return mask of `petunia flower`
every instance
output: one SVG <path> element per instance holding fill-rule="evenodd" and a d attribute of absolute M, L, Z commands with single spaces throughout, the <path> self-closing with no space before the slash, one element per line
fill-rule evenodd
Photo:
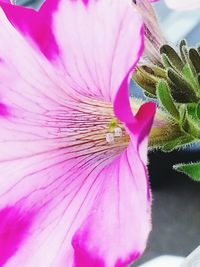
<path fill-rule="evenodd" d="M 143 26 L 141 18 L 128 0 L 47 0 L 38 12 L 0 2 L 0 159 L 0 266 L 13 267 L 19 266 L 26 267 L 94 267 L 119 267 L 127 265 L 140 256 L 144 249 L 151 226 L 150 217 L 151 198 L 147 174 L 147 140 L 155 110 L 154 103 L 145 103 L 134 117 L 130 106 L 128 92 L 129 77 L 140 57 L 143 50 Z"/>
<path fill-rule="evenodd" d="M 12 1 L 8 0 L 1 0 L 1 2 L 6 3 L 12 3 Z"/>

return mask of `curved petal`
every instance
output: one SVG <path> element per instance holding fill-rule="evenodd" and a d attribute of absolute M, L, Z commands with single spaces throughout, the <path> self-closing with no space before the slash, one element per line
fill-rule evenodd
<path fill-rule="evenodd" d="M 131 140 L 130 144 L 124 152 L 110 164 L 103 169 L 99 176 L 102 181 L 102 184 L 89 214 L 74 236 L 72 243 L 75 251 L 74 260 L 74 267 L 80 267 L 85 266 L 106 267 L 113 266 L 118 267 L 122 267 L 126 266 L 139 257 L 145 248 L 148 235 L 151 228 L 151 215 L 150 211 L 151 197 L 149 188 L 147 170 L 145 164 L 147 164 L 147 152 L 148 136 L 156 109 L 155 103 L 147 103 L 142 106 L 134 118 L 131 112 L 128 103 L 128 93 L 124 87 L 127 83 L 127 76 L 119 89 L 114 102 L 114 111 L 125 124 Z M 120 103 L 125 105 L 123 109 L 120 108 Z"/>
<path fill-rule="evenodd" d="M 52 19 L 54 12 L 56 12 L 59 0 L 48 0 L 44 2 L 44 3 L 39 12 L 32 9 L 14 5 L 10 4 L 8 5 L 9 1 L 0 1 L 0 6 L 4 11 L 9 20 L 13 25 L 17 29 L 30 40 L 33 45 L 37 45 L 43 54 L 49 59 L 53 59 L 57 54 L 58 56 L 59 50 L 53 33 L 52 26 L 53 22 Z"/>
<path fill-rule="evenodd" d="M 173 9 L 178 9 L 183 10 L 200 8 L 200 1 L 198 0 L 190 0 L 192 1 L 184 0 L 179 1 L 173 0 L 165 0 L 168 7 L 169 7 Z"/>
<path fill-rule="evenodd" d="M 103 170 L 101 174 L 103 182 L 90 213 L 81 227 L 77 232 L 73 239 L 73 246 L 75 250 L 75 267 L 89 266 L 102 267 L 111 267 L 109 266 L 121 267 L 126 266 L 139 257 L 145 248 L 148 235 L 151 228 L 150 217 L 150 197 L 148 185 L 146 168 L 139 157 L 138 153 L 132 143 L 122 154 Z"/>
<path fill-rule="evenodd" d="M 25 37 L 19 14 L 16 20 L 10 18 L 11 7 L 1 4 L 3 8 L 0 12 L 0 114 L 0 172 L 1 176 L 0 197 L 0 262 L 8 267 L 25 266 L 32 267 L 73 266 L 73 249 L 70 241 L 87 217 L 105 185 L 105 177 L 112 168 L 116 175 L 117 165 L 128 170 L 124 179 L 129 185 L 131 177 L 142 188 L 138 196 L 142 201 L 145 209 L 139 220 L 148 218 L 149 197 L 143 158 L 146 153 L 146 147 L 140 148 L 142 143 L 139 137 L 148 123 L 142 117 L 140 113 L 129 121 L 124 121 L 132 137 L 130 147 L 119 157 L 124 148 L 121 143 L 107 144 L 105 137 L 108 125 L 114 116 L 110 100 L 117 103 L 119 87 L 122 97 L 122 104 L 130 110 L 127 91 L 128 87 L 128 74 L 135 65 L 142 51 L 142 20 L 126 0 L 100 0 L 80 1 L 63 0 L 58 2 L 54 12 L 49 12 L 52 29 L 49 33 L 59 49 L 54 61 L 50 61 L 30 42 L 29 37 L 35 40 L 32 28 L 28 26 Z M 141 244 L 137 244 L 136 238 L 127 243 L 127 249 L 117 256 L 117 250 L 112 254 L 112 261 L 119 257 L 125 262 L 132 251 L 143 249 L 149 227 L 145 220 L 141 231 L 142 237 Z M 125 158 L 134 157 L 142 176 L 141 181 L 137 179 L 137 169 L 129 171 Z M 110 193 L 115 195 L 116 183 L 113 175 L 110 186 Z M 135 122 L 142 125 L 137 133 L 131 128 Z M 137 210 L 138 202 L 129 206 L 133 209 L 134 217 Z M 122 185 L 122 197 L 125 201 L 125 192 L 126 184 Z M 39 37 L 37 41 L 41 51 L 44 47 Z M 46 6 L 54 5 L 52 0 L 46 0 Z M 11 26 L 6 17 L 10 19 L 12 23 L 18 30 Z M 46 28 L 41 25 L 41 33 Z M 121 175 L 116 177 L 121 183 Z M 45 25 L 49 17 L 45 17 Z M 48 33 L 44 40 L 48 40 Z M 127 218 L 128 214 L 121 214 Z M 139 227 L 137 221 L 134 226 Z M 126 243 L 121 238 L 121 243 Z"/>
<path fill-rule="evenodd" d="M 110 100 L 114 98 L 116 91 L 124 78 L 134 63 L 133 59 L 137 57 L 138 50 L 134 48 L 141 44 L 141 38 L 134 38 L 141 32 L 142 24 L 141 18 L 137 15 L 133 8 L 130 8 L 131 1 L 125 1 L 124 5 L 121 0 L 119 2 L 110 0 L 106 1 L 97 1 L 98 5 L 92 0 L 88 6 L 84 0 L 73 1 L 57 0 L 46 0 L 39 12 L 21 7 L 2 4 L 3 9 L 11 22 L 24 34 L 29 33 L 27 37 L 36 40 L 41 49 L 47 54 L 56 48 L 59 52 L 57 59 L 64 68 L 65 75 L 71 78 L 71 82 L 77 82 L 78 90 L 81 94 L 92 95 L 105 100 Z M 127 53 L 121 53 L 122 48 Z M 111 11 L 113 15 L 110 17 Z"/>
<path fill-rule="evenodd" d="M 59 8 L 59 16 L 55 17 L 55 36 L 60 49 L 61 56 L 66 70 L 79 84 L 81 93 L 85 95 L 91 95 L 108 101 L 113 100 L 117 91 L 125 76 L 130 70 L 135 63 L 136 59 L 141 55 L 141 50 L 135 49 L 141 46 L 141 41 L 142 21 L 133 8 L 132 1 L 126 1 L 122 4 L 122 0 L 118 1 L 107 0 L 109 1 L 98 1 L 98 6 L 95 1 L 90 1 L 90 5 L 84 6 L 81 1 L 77 1 L 76 7 L 72 1 L 61 1 Z M 69 23 L 62 27 L 65 20 L 66 15 Z M 121 53 L 122 48 L 127 53 Z M 85 85 L 88 85 L 89 91 Z M 138 39 L 134 37 L 139 36 Z M 71 53 L 68 53 L 69 49 Z M 93 93 L 91 90 L 93 87 Z"/>

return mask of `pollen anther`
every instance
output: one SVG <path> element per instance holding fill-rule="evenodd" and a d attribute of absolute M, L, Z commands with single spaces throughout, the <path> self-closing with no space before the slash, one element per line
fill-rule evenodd
<path fill-rule="evenodd" d="M 123 133 L 121 128 L 120 127 L 116 127 L 114 130 L 114 136 L 117 137 L 122 137 Z"/>
<path fill-rule="evenodd" d="M 106 139 L 107 143 L 114 143 L 114 134 L 112 133 L 107 133 L 106 135 Z"/>

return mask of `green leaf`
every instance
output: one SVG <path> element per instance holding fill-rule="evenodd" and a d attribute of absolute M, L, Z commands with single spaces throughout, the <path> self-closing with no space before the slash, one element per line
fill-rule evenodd
<path fill-rule="evenodd" d="M 200 117 L 200 102 L 196 104 L 195 102 L 194 104 L 192 103 L 186 105 L 188 114 L 190 117 L 198 123 L 199 123 Z"/>
<path fill-rule="evenodd" d="M 187 135 L 183 135 L 179 137 L 167 142 L 164 146 L 161 147 L 161 150 L 165 152 L 170 152 L 176 149 L 178 149 L 192 142 L 193 140 L 194 139 Z"/>
<path fill-rule="evenodd" d="M 200 162 L 195 162 L 197 163 L 185 164 L 178 164 L 173 166 L 176 171 L 181 172 L 187 175 L 192 178 L 192 179 L 196 181 L 200 181 Z"/>
<path fill-rule="evenodd" d="M 150 69 L 152 70 L 150 71 L 154 74 L 153 75 L 159 78 L 163 78 L 166 79 L 167 78 L 166 74 L 166 70 L 156 65 L 152 65 Z"/>
<path fill-rule="evenodd" d="M 161 60 L 163 65 L 166 69 L 169 68 L 173 68 L 172 64 L 170 62 L 169 57 L 168 59 L 167 55 L 163 54 L 161 56 Z"/>
<path fill-rule="evenodd" d="M 187 42 L 184 40 L 183 39 L 180 43 L 179 47 L 182 61 L 184 62 L 182 63 L 186 63 L 184 64 L 188 63 L 189 55 L 188 47 L 187 46 Z"/>
<path fill-rule="evenodd" d="M 144 91 L 144 96 L 148 98 L 150 98 L 153 99 L 151 98 L 156 99 L 156 96 L 146 91 Z"/>
<path fill-rule="evenodd" d="M 199 92 L 199 87 L 198 76 L 195 70 L 193 72 L 191 64 L 187 63 L 184 67 L 182 73 L 183 76 L 187 82 L 191 85 L 193 89 L 193 90 L 197 93 L 195 94 L 199 96 L 200 90 Z M 194 67 L 193 68 L 194 70 Z"/>
<path fill-rule="evenodd" d="M 194 67 L 197 74 L 199 74 L 200 72 L 200 56 L 197 51 L 193 48 L 192 47 L 189 51 L 189 57 Z"/>
<path fill-rule="evenodd" d="M 188 134 L 195 139 L 200 139 L 200 127 L 199 120 L 196 119 L 191 116 L 188 112 L 188 110 L 187 105 L 182 105 L 179 107 L 180 121 L 180 126 L 184 132 L 185 131 Z"/>
<path fill-rule="evenodd" d="M 170 67 L 167 71 L 167 73 L 168 77 L 174 86 L 174 88 L 172 88 L 171 92 L 174 99 L 181 103 L 191 103 L 198 102 L 198 99 L 192 86 L 183 76 L 175 71 L 171 68 Z"/>
<path fill-rule="evenodd" d="M 196 106 L 196 111 L 195 109 L 196 113 L 196 116 L 199 121 L 200 119 L 200 104 L 199 102 Z"/>
<path fill-rule="evenodd" d="M 185 106 L 187 110 L 188 114 L 191 118 L 195 120 L 198 119 L 197 116 L 197 105 L 199 104 L 192 103 L 188 103 L 190 104 L 185 104 Z"/>
<path fill-rule="evenodd" d="M 157 83 L 159 79 L 152 74 L 148 72 L 147 71 L 144 67 L 140 66 L 138 67 L 137 67 L 135 71 L 134 71 L 132 75 L 132 79 L 143 89 L 149 93 L 151 95 L 155 95 L 156 93 L 156 83 Z"/>
<path fill-rule="evenodd" d="M 176 119 L 179 120 L 179 113 L 175 105 L 171 95 L 170 92 L 168 85 L 164 80 L 160 80 L 157 85 L 157 89 L 156 91 L 158 100 L 159 100 L 162 105 L 171 116 Z"/>
<path fill-rule="evenodd" d="M 163 54 L 167 56 L 169 60 L 169 61 L 173 67 L 173 68 L 179 70 L 177 71 L 182 71 L 182 70 L 184 66 L 184 65 L 181 59 L 178 54 L 172 47 L 167 44 L 163 45 L 160 49 L 160 52 L 162 56 Z"/>

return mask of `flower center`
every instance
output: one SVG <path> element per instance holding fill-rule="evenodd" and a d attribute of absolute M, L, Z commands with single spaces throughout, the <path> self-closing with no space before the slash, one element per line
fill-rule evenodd
<path fill-rule="evenodd" d="M 109 125 L 108 129 L 108 133 L 106 135 L 106 141 L 109 143 L 114 143 L 116 138 L 120 138 L 124 136 L 122 135 L 126 133 L 123 133 L 123 131 L 122 125 L 120 125 L 120 123 L 116 120 L 118 119 L 112 119 Z"/>
<path fill-rule="evenodd" d="M 106 155 L 110 157 L 119 155 L 128 145 L 130 140 L 129 136 L 126 132 L 124 125 L 116 119 L 111 103 L 95 99 L 82 98 L 78 103 L 72 100 L 66 103 L 64 110 L 56 111 L 56 113 L 52 110 L 49 115 L 51 116 L 51 121 L 49 122 L 52 134 L 65 148 L 66 144 L 70 147 L 71 153 L 86 154 L 92 155 L 97 154 L 102 155 L 102 159 Z"/>

